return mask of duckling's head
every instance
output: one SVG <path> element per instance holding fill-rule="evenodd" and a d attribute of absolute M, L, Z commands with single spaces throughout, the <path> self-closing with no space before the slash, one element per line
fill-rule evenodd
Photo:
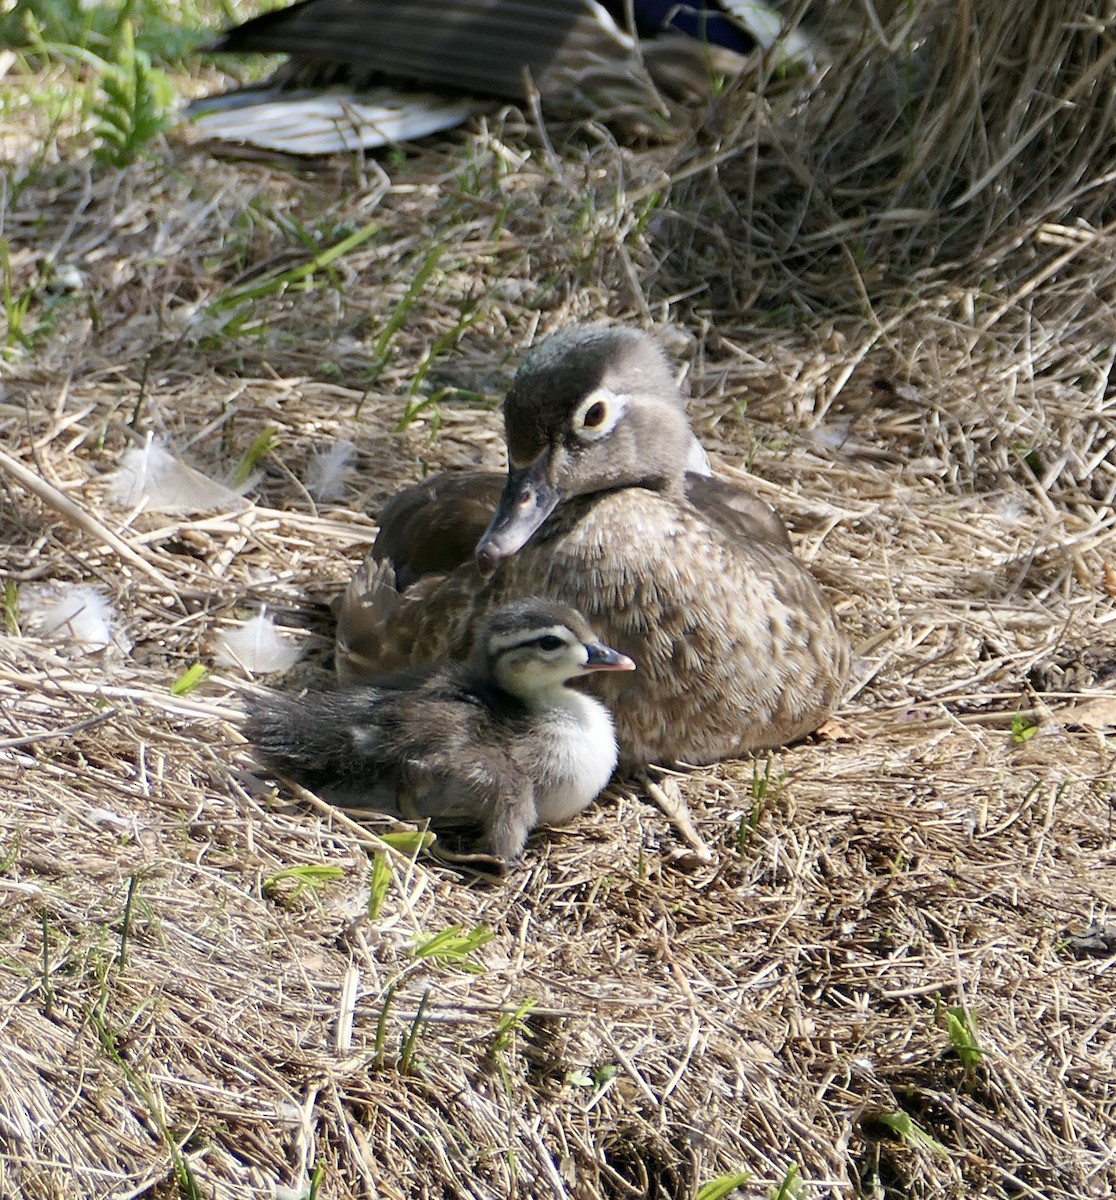
<path fill-rule="evenodd" d="M 636 667 L 630 658 L 600 643 L 583 616 L 569 606 L 529 597 L 503 606 L 490 615 L 477 634 L 474 655 L 474 668 L 506 691 L 529 704 L 542 700 L 575 677 L 600 671 L 630 671 Z"/>
<path fill-rule="evenodd" d="M 516 552 L 563 499 L 630 486 L 682 494 L 686 472 L 701 452 L 689 426 L 684 402 L 665 354 L 649 336 L 637 329 L 599 324 L 569 326 L 546 339 L 530 353 L 517 373 L 503 405 L 510 468 L 500 507 L 476 550 L 481 573 L 489 574 L 501 560 Z"/>

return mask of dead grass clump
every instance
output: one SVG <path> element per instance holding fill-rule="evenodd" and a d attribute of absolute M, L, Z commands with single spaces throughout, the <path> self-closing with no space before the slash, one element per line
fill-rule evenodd
<path fill-rule="evenodd" d="M 933 3 L 872 6 L 846 35 L 837 60 L 810 89 L 774 90 L 744 79 L 722 102 L 720 137 L 713 149 L 689 150 L 681 165 L 690 177 L 677 219 L 693 239 L 684 260 L 718 264 L 727 295 L 770 303 L 794 302 L 808 313 L 857 309 L 895 292 L 923 302 L 945 267 L 963 268 L 970 278 L 988 279 L 1007 263 L 1011 278 L 1020 267 L 1052 263 L 1058 250 L 1040 243 L 1043 226 L 1066 226 L 1084 235 L 1107 226 L 1113 216 L 1110 196 L 1112 95 L 1106 81 L 1116 58 L 1112 26 L 1079 0 L 1053 0 L 1024 18 L 1013 7 L 982 2 L 964 7 Z M 702 156 L 711 160 L 708 171 L 698 170 Z"/>

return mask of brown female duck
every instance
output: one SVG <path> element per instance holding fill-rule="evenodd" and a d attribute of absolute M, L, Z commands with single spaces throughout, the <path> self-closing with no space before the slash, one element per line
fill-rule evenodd
<path fill-rule="evenodd" d="M 694 442 L 679 389 L 664 354 L 646 334 L 630 328 L 594 324 L 566 328 L 535 347 L 516 375 L 503 407 L 510 469 L 504 480 L 489 474 L 444 475 L 404 491 L 385 508 L 380 537 L 338 605 L 337 665 L 342 681 L 440 657 L 466 658 L 477 622 L 493 607 L 529 593 L 548 596 L 581 610 L 609 644 L 638 663 L 638 674 L 621 689 L 615 677 L 600 676 L 588 686 L 613 711 L 624 767 L 678 761 L 701 764 L 792 741 L 821 725 L 840 698 L 849 667 L 849 648 L 829 602 L 791 550 L 783 525 L 769 507 L 733 484 L 686 471 Z M 496 513 L 484 529 L 481 516 L 492 504 Z"/>

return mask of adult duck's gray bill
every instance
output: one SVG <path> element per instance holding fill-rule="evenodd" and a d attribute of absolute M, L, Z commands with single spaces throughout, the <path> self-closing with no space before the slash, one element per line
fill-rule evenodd
<path fill-rule="evenodd" d="M 561 497 L 558 490 L 548 477 L 549 453 L 544 453 L 525 468 L 510 468 L 498 510 L 476 548 L 476 562 L 483 577 L 491 575 L 501 561 L 516 553 L 539 528 L 556 507 Z"/>

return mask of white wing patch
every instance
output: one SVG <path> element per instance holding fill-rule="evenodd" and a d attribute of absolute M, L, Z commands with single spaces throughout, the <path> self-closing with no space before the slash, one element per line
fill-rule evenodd
<path fill-rule="evenodd" d="M 471 99 L 447 99 L 431 93 L 400 93 L 387 87 L 362 91 L 360 97 L 341 93 L 263 93 L 254 98 L 249 91 L 216 98 L 220 103 L 210 107 L 209 102 L 194 105 L 193 128 L 202 136 L 224 141 L 239 141 L 267 149 L 296 154 L 315 155 L 376 148 L 417 139 L 457 125 L 488 106 Z"/>

